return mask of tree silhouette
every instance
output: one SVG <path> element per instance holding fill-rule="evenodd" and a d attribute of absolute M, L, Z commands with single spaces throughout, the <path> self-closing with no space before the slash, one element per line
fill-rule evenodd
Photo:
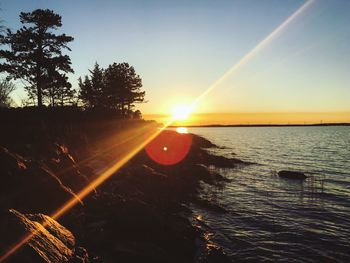
<path fill-rule="evenodd" d="M 15 87 L 13 84 L 5 79 L 1 80 L 0 81 L 0 107 L 9 107 L 11 104 L 12 100 L 10 96 L 10 94 L 13 90 L 14 92 Z"/>
<path fill-rule="evenodd" d="M 135 102 L 144 102 L 145 91 L 141 91 L 142 83 L 140 76 L 136 74 L 134 68 L 127 63 L 114 63 L 105 70 L 105 81 L 104 96 L 106 105 L 110 108 L 114 108 L 121 112 L 122 116 L 126 116 L 130 114 Z"/>
<path fill-rule="evenodd" d="M 89 70 L 91 77 L 85 76 L 85 78 L 83 82 L 81 78 L 78 79 L 79 83 L 80 90 L 79 97 L 82 101 L 85 107 L 90 108 L 102 108 L 104 103 L 103 93 L 104 85 L 104 73 L 103 69 L 101 69 L 97 62 L 96 62 L 93 70 Z"/>
<path fill-rule="evenodd" d="M 43 101 L 44 91 L 49 88 L 56 88 L 61 87 L 63 91 L 68 88 L 66 76 L 63 73 L 73 73 L 69 56 L 62 54 L 62 49 L 71 49 L 66 45 L 73 40 L 73 37 L 64 34 L 56 35 L 51 32 L 62 26 L 61 20 L 61 16 L 50 10 L 37 9 L 29 13 L 20 13 L 20 20 L 22 24 L 28 24 L 28 27 L 25 25 L 14 33 L 8 29 L 6 35 L 0 37 L 0 44 L 9 45 L 10 49 L 0 50 L 0 58 L 6 59 L 5 63 L 0 64 L 0 71 L 9 73 L 9 77 L 15 79 L 24 79 L 29 85 L 26 87 L 29 97 L 36 97 L 39 107 L 43 107 Z"/>
<path fill-rule="evenodd" d="M 114 63 L 109 65 L 107 69 L 101 69 L 97 63 L 96 63 L 93 70 L 90 70 L 90 76 L 85 76 L 84 81 L 79 77 L 79 83 L 80 91 L 79 96 L 86 108 L 103 108 L 120 113 L 124 117 L 129 117 L 133 116 L 132 111 L 135 102 L 136 103 L 144 102 L 145 92 L 141 91 L 142 83 L 140 76 L 136 74 L 134 68 L 127 63 Z M 141 111 L 137 115 L 141 116 Z"/>
<path fill-rule="evenodd" d="M 68 104 L 72 104 L 76 92 L 73 88 L 72 90 L 72 85 L 68 82 L 68 78 L 65 74 L 61 74 L 56 70 L 55 70 L 54 66 L 50 66 L 49 68 L 47 77 L 48 77 L 47 83 L 49 83 L 45 91 L 45 95 L 48 99 L 49 100 L 49 104 L 54 107 L 58 105 L 63 106 Z"/>

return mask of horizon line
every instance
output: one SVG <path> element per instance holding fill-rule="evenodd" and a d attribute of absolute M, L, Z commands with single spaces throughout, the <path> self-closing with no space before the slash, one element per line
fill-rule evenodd
<path fill-rule="evenodd" d="M 350 108 L 349 110 L 333 111 L 244 111 L 224 112 L 203 112 L 191 113 L 191 115 L 214 115 L 235 114 L 333 114 L 346 113 L 350 113 Z M 144 115 L 166 116 L 172 115 L 171 114 L 171 113 L 141 113 Z"/>
<path fill-rule="evenodd" d="M 303 123 L 305 124 L 300 123 L 280 124 L 276 123 L 272 124 L 262 123 L 264 124 L 215 124 L 195 125 L 173 125 L 167 127 L 169 128 L 177 128 L 181 127 L 190 128 L 204 127 L 202 128 L 209 127 L 207 128 L 214 127 L 276 127 L 297 126 L 350 126 L 350 122 L 329 122 L 325 123 Z"/>

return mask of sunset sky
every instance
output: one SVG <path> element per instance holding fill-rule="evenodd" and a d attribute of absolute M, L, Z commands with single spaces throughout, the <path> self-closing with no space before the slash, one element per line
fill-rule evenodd
<path fill-rule="evenodd" d="M 62 31 L 76 38 L 70 46 L 73 51 L 69 53 L 75 73 L 70 75 L 70 82 L 77 88 L 77 78 L 86 74 L 96 61 L 103 67 L 114 62 L 127 62 L 135 67 L 136 71 L 142 77 L 147 103 L 139 106 L 145 117 L 153 117 L 170 113 L 175 104 L 190 103 L 197 98 L 228 70 L 233 66 L 305 3 L 301 0 L 193 1 L 46 1 L 1 0 L 0 13 L 5 25 L 13 30 L 18 29 L 20 25 L 18 16 L 20 11 L 31 11 L 37 8 L 49 8 L 61 15 L 63 19 Z M 202 119 L 196 123 L 260 123 L 317 122 L 350 121 L 350 0 L 315 0 L 265 45 L 233 73 L 201 99 L 194 111 Z M 14 99 L 19 101 L 26 96 L 23 90 L 19 89 L 14 93 Z"/>

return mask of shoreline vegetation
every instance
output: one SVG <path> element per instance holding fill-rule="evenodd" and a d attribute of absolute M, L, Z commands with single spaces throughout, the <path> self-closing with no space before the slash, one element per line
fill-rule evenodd
<path fill-rule="evenodd" d="M 0 255 L 4 255 L 11 245 L 15 244 L 28 234 L 36 233 L 32 238 L 8 258 L 8 262 L 20 262 L 25 258 L 27 262 L 226 262 L 230 262 L 224 251 L 205 238 L 205 234 L 199 225 L 190 221 L 193 215 L 189 207 L 191 203 L 225 213 L 224 209 L 211 200 L 202 199 L 198 194 L 202 182 L 212 185 L 223 184 L 228 180 L 214 171 L 211 166 L 226 168 L 246 165 L 243 161 L 212 155 L 207 152 L 207 148 L 216 146 L 209 141 L 199 136 L 191 134 L 180 134 L 173 131 L 166 131 L 170 136 L 191 138 L 192 143 L 189 152 L 179 163 L 172 165 L 162 165 L 152 160 L 143 149 L 98 187 L 92 188 L 90 193 L 56 221 L 50 216 L 69 199 L 77 198 L 79 192 L 102 174 L 104 170 L 119 161 L 134 143 L 143 140 L 145 135 L 159 128 L 158 123 L 141 120 L 126 120 L 86 115 L 82 113 L 74 115 L 67 119 L 63 116 L 54 118 L 49 114 L 45 117 L 25 111 L 16 111 L 16 122 L 11 118 L 3 119 L 0 140 L 0 173 L 1 177 L 0 206 L 1 221 L 0 228 Z"/>

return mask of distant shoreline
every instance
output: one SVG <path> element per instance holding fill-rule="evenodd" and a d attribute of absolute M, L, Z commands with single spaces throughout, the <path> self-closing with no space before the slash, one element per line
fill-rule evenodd
<path fill-rule="evenodd" d="M 170 128 L 176 128 L 180 127 L 193 128 L 205 128 L 226 127 L 305 127 L 312 127 L 317 126 L 315 127 L 324 126 L 350 126 L 350 123 L 320 123 L 316 124 L 235 124 L 223 125 L 219 124 L 201 125 L 172 125 L 167 127 Z"/>

